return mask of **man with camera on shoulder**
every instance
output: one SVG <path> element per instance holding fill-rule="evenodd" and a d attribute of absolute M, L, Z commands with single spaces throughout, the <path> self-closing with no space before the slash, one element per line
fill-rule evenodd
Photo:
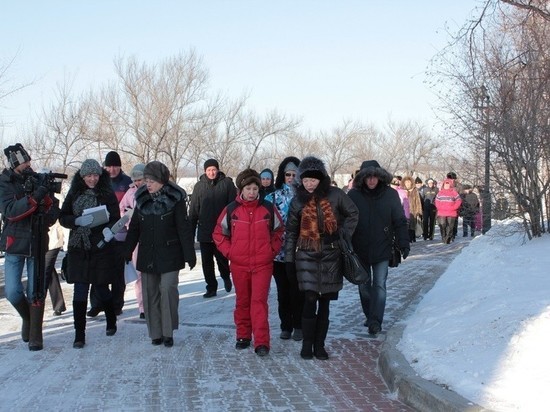
<path fill-rule="evenodd" d="M 29 351 L 43 350 L 42 327 L 46 284 L 44 270 L 43 256 L 47 248 L 47 239 L 48 227 L 54 224 L 59 215 L 59 202 L 54 195 L 56 188 L 49 174 L 36 174 L 31 167 L 31 157 L 21 144 L 18 143 L 3 149 L 10 165 L 0 173 L 0 211 L 3 221 L 3 228 L 0 238 L 0 250 L 5 252 L 4 270 L 5 274 L 5 293 L 8 300 L 22 317 L 22 340 L 28 343 Z M 22 280 L 22 274 L 26 262 L 27 270 L 27 286 L 25 292 Z"/>

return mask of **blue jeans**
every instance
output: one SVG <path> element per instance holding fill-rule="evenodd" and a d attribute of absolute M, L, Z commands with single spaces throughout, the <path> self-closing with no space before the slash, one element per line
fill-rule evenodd
<path fill-rule="evenodd" d="M 386 283 L 388 272 L 388 261 L 383 261 L 366 267 L 371 276 L 371 283 L 358 286 L 361 303 L 363 311 L 367 319 L 367 324 L 371 324 L 373 322 L 378 322 L 381 327 L 382 324 L 386 302 Z"/>
<path fill-rule="evenodd" d="M 4 262 L 5 282 L 5 294 L 8 301 L 13 305 L 18 304 L 25 296 L 22 280 L 23 269 L 26 261 L 27 265 L 27 284 L 26 297 L 30 303 L 34 290 L 34 258 L 14 255 L 6 253 Z"/>

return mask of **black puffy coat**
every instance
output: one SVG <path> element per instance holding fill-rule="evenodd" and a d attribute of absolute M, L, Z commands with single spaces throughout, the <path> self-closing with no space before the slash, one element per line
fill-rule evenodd
<path fill-rule="evenodd" d="M 376 168 L 375 172 L 379 180 L 378 184 L 374 189 L 370 190 L 364 181 L 367 174 L 373 172 L 366 169 L 361 170 L 354 179 L 353 188 L 347 193 L 359 211 L 359 220 L 352 241 L 353 246 L 355 251 L 366 266 L 390 259 L 391 253 L 391 234 L 395 236 L 401 249 L 410 249 L 407 222 L 397 191 L 387 185 L 391 182 L 391 175 L 382 168 Z"/>
<path fill-rule="evenodd" d="M 285 258 L 286 262 L 295 262 L 298 281 L 300 290 L 308 290 L 323 294 L 335 294 L 331 297 L 337 298 L 337 291 L 342 290 L 343 284 L 341 253 L 338 244 L 338 233 L 331 235 L 329 239 L 324 239 L 320 251 L 297 249 L 297 243 L 300 230 L 301 214 L 309 196 L 302 184 L 297 189 L 296 195 L 291 201 L 286 228 Z M 343 229 L 350 236 L 354 231 L 358 221 L 358 211 L 352 201 L 341 189 L 330 186 L 330 178 L 325 178 L 314 192 L 320 198 L 327 198 L 337 221 L 338 229 Z"/>
<path fill-rule="evenodd" d="M 191 197 L 189 215 L 192 228 L 192 234 L 196 234 L 198 242 L 213 242 L 212 235 L 217 222 L 218 217 L 224 208 L 236 198 L 237 194 L 236 188 L 231 178 L 225 176 L 224 172 L 218 172 L 217 176 L 214 180 L 208 179 L 204 173 L 195 185 Z"/>
<path fill-rule="evenodd" d="M 185 267 L 185 261 L 193 267 L 196 263 L 193 236 L 187 213 L 187 195 L 184 189 L 170 181 L 155 194 L 151 195 L 147 190 L 146 185 L 142 185 L 135 193 L 136 207 L 129 228 L 125 243 L 126 256 L 130 258 L 139 241 L 136 269 L 142 272 L 156 274 L 178 271 Z"/>
<path fill-rule="evenodd" d="M 121 272 L 123 263 L 116 248 L 116 241 L 107 242 L 103 248 L 97 248 L 98 243 L 104 239 L 102 232 L 105 227 L 110 227 L 120 219 L 120 212 L 116 195 L 112 189 L 108 172 L 104 170 L 94 191 L 97 195 L 97 206 L 105 205 L 109 214 L 109 222 L 92 228 L 90 236 L 91 250 L 68 246 L 67 270 L 69 281 L 93 284 L 110 284 Z M 73 230 L 77 228 L 74 221 L 78 216 L 73 215 L 73 202 L 88 188 L 78 171 L 73 178 L 70 189 L 63 203 L 59 219 L 61 225 L 71 230 L 69 237 L 69 244 L 73 235 Z"/>

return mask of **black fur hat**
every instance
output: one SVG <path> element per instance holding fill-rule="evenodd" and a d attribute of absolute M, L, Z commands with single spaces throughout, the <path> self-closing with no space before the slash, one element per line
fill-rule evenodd
<path fill-rule="evenodd" d="M 143 175 L 145 179 L 151 179 L 155 181 L 163 184 L 167 184 L 169 180 L 170 176 L 170 172 L 166 165 L 159 161 L 153 161 L 148 163 L 145 167 L 143 171 Z"/>
<path fill-rule="evenodd" d="M 325 166 L 322 160 L 313 156 L 308 156 L 303 159 L 300 163 L 298 170 L 298 174 L 301 179 L 308 178 L 313 178 L 323 180 L 328 176 Z"/>
<path fill-rule="evenodd" d="M 236 185 L 240 192 L 246 186 L 252 183 L 256 183 L 260 189 L 261 185 L 261 180 L 260 176 L 256 170 L 248 168 L 244 170 L 239 173 L 236 179 Z"/>

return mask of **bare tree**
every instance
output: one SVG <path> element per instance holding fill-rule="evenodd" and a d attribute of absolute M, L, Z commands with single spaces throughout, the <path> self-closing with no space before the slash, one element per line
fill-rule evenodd
<path fill-rule="evenodd" d="M 501 5 L 493 1 L 487 1 L 480 18 L 458 35 L 439 61 L 439 80 L 448 91 L 451 85 L 454 93 L 440 93 L 453 117 L 456 129 L 471 132 L 460 137 L 461 141 L 475 151 L 484 150 L 491 155 L 486 162 L 490 167 L 491 186 L 510 192 L 519 206 L 528 236 L 540 236 L 544 231 L 544 198 L 548 196 L 548 162 L 547 151 L 549 130 L 548 121 L 548 97 L 550 93 L 550 62 L 548 54 L 549 25 L 542 9 L 538 12 L 527 6 L 542 6 L 542 2 L 503 1 Z M 490 97 L 490 104 L 480 105 L 474 103 L 482 86 Z M 504 7 L 510 3 L 515 7 Z"/>

